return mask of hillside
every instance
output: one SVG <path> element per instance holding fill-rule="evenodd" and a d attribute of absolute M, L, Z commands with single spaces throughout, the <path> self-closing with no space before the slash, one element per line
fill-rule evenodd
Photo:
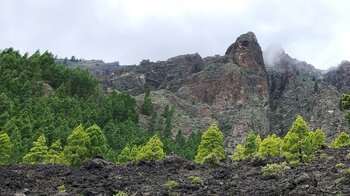
<path fill-rule="evenodd" d="M 278 46 L 272 46 L 263 52 L 254 33 L 250 32 L 240 36 L 227 50 L 224 56 L 202 57 L 198 54 L 181 55 L 171 58 L 166 61 L 151 62 L 147 60 L 142 61 L 138 66 L 122 66 L 110 70 L 110 74 L 97 75 L 104 90 L 130 92 L 141 104 L 146 86 L 151 87 L 153 100 L 159 113 L 167 105 L 173 106 L 176 115 L 173 121 L 174 133 L 181 129 L 187 135 L 196 130 L 203 130 L 211 123 L 216 122 L 225 133 L 225 144 L 229 150 L 235 145 L 243 141 L 250 129 L 260 134 L 276 133 L 282 137 L 288 130 L 290 125 L 299 113 L 308 121 L 311 129 L 321 128 L 329 138 L 333 138 L 342 130 L 346 130 L 347 125 L 344 119 L 344 113 L 339 108 L 339 98 L 341 94 L 347 92 L 349 70 L 346 61 L 334 70 L 326 73 L 305 62 L 294 59 Z M 147 118 L 140 121 L 147 124 Z"/>

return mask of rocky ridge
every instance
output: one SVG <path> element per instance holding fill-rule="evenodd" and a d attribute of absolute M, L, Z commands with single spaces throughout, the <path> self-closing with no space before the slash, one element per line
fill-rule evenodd
<path fill-rule="evenodd" d="M 276 133 L 282 136 L 288 131 L 289 127 L 299 113 L 304 117 L 312 129 L 321 128 L 325 131 L 328 137 L 332 138 L 347 127 L 344 120 L 344 113 L 338 109 L 340 93 L 349 92 L 350 64 L 344 61 L 337 69 L 325 74 L 308 63 L 291 58 L 280 46 L 269 47 L 266 51 L 262 51 L 254 33 L 249 32 L 238 37 L 236 41 L 228 47 L 225 55 L 202 58 L 199 54 L 191 54 L 174 57 L 165 61 L 151 62 L 145 59 L 137 66 L 117 66 L 100 74 L 95 74 L 100 80 L 105 91 L 126 91 L 135 96 L 140 104 L 143 99 L 143 95 L 146 85 L 152 88 L 152 98 L 156 106 L 156 110 L 160 114 L 166 105 L 174 106 L 175 112 L 173 123 L 175 132 L 181 129 L 186 135 L 192 131 L 205 130 L 210 123 L 217 122 L 225 134 L 225 144 L 228 150 L 232 150 L 235 144 L 243 142 L 250 128 L 262 135 Z M 148 121 L 148 117 L 142 116 L 140 123 L 144 128 Z"/>

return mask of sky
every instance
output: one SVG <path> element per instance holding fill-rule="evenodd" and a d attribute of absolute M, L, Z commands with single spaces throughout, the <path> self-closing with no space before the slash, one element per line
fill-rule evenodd
<path fill-rule="evenodd" d="M 251 31 L 255 33 L 263 50 L 272 44 L 280 44 L 288 54 L 294 58 L 305 61 L 320 69 L 325 69 L 337 65 L 343 60 L 350 60 L 350 1 L 344 0 L 220 0 L 211 1 L 203 0 L 54 0 L 0 0 L 0 49 L 12 47 L 18 50 L 22 53 L 48 50 L 59 57 L 69 57 L 73 55 L 78 58 L 91 59 L 101 59 L 106 62 L 119 61 L 122 65 L 131 64 L 138 64 L 141 60 L 146 59 L 153 61 L 164 60 L 181 54 L 198 53 L 203 57 L 224 54 L 228 46 L 234 42 L 239 35 Z"/>

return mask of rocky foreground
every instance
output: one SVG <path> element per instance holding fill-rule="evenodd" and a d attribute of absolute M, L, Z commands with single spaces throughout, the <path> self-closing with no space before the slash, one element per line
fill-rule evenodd
<path fill-rule="evenodd" d="M 87 160 L 82 167 L 78 168 L 47 164 L 35 165 L 18 165 L 0 166 L 0 195 L 112 195 L 122 191 L 131 195 L 350 195 L 350 174 L 346 172 L 350 165 L 350 160 L 345 157 L 350 152 L 350 148 L 339 150 L 326 149 L 322 152 L 317 153 L 315 161 L 308 165 L 302 165 L 286 170 L 276 177 L 267 177 L 262 174 L 261 167 L 269 162 L 281 160 L 245 161 L 233 164 L 227 163 L 217 167 L 198 165 L 180 159 L 176 157 L 168 157 L 163 160 L 152 163 L 143 163 L 118 166 L 98 158 Z M 59 188 L 64 186 L 66 192 L 59 193 Z M 199 177 L 195 183 L 192 177 Z M 176 185 L 170 181 L 177 181 Z"/>

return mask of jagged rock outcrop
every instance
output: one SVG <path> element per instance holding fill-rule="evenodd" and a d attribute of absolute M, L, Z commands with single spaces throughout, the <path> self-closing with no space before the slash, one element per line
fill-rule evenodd
<path fill-rule="evenodd" d="M 228 149 L 232 149 L 237 142 L 242 142 L 250 129 L 252 129 L 262 134 L 266 134 L 269 129 L 269 123 L 267 118 L 269 94 L 267 75 L 263 61 L 261 49 L 253 32 L 249 32 L 237 38 L 236 42 L 229 47 L 224 57 L 212 57 L 205 66 L 204 70 L 196 74 L 189 76 L 177 93 L 180 98 L 199 103 L 211 105 L 211 117 L 218 121 L 221 128 L 226 133 L 226 144 Z"/>
<path fill-rule="evenodd" d="M 261 70 L 265 71 L 265 66 L 264 64 L 262 51 L 260 46 L 254 33 L 253 32 L 249 32 L 247 33 L 242 35 L 237 38 L 236 42 L 235 42 L 231 45 L 230 45 L 225 54 L 233 58 L 233 61 L 238 65 L 244 68 L 248 72 L 252 71 L 253 73 L 260 72 L 256 70 L 263 69 Z"/>
<path fill-rule="evenodd" d="M 165 106 L 170 104 L 175 110 L 173 122 L 174 132 L 181 130 L 188 136 L 190 132 L 199 130 L 203 131 L 212 123 L 218 123 L 225 134 L 225 145 L 230 152 L 235 144 L 243 142 L 250 129 L 262 135 L 276 133 L 282 136 L 287 132 L 298 114 L 302 115 L 309 124 L 311 129 L 322 128 L 330 138 L 334 138 L 337 133 L 347 127 L 344 117 L 344 113 L 338 109 L 340 95 L 344 92 L 349 92 L 350 76 L 350 62 L 344 62 L 336 69 L 325 74 L 308 63 L 291 58 L 281 47 L 276 45 L 269 48 L 263 53 L 254 33 L 249 32 L 238 37 L 236 41 L 228 47 L 225 55 L 208 57 L 203 58 L 198 54 L 181 55 L 164 61 L 152 62 L 144 60 L 137 66 L 116 66 L 104 72 L 91 72 L 98 76 L 104 89 L 108 91 L 126 91 L 135 96 L 139 104 L 142 102 L 146 85 L 152 88 L 151 96 L 155 104 L 155 109 L 159 114 L 163 112 Z M 150 117 L 141 116 L 140 121 L 141 127 L 146 127 Z"/>
<path fill-rule="evenodd" d="M 306 63 L 290 57 L 281 47 L 275 45 L 268 48 L 264 53 L 264 59 L 267 66 L 267 71 L 269 75 L 270 85 L 270 111 L 269 115 L 270 125 L 270 129 L 282 136 L 287 132 L 291 124 L 299 113 L 309 122 L 310 129 L 322 128 L 328 137 L 333 138 L 340 131 L 346 128 L 343 112 L 338 109 L 340 94 L 334 86 L 330 85 L 322 80 L 323 76 L 321 71 Z"/>
<path fill-rule="evenodd" d="M 350 62 L 348 61 L 343 61 L 336 69 L 332 70 L 325 74 L 325 81 L 337 87 L 338 90 L 343 93 L 349 93 L 350 91 Z"/>
<path fill-rule="evenodd" d="M 204 66 L 204 62 L 201 56 L 197 53 L 195 54 L 183 55 L 171 58 L 166 61 L 151 62 L 147 60 L 142 61 L 139 66 L 125 66 L 121 67 L 103 79 L 103 87 L 108 90 L 109 89 L 115 89 L 125 91 L 127 91 L 133 95 L 138 95 L 144 92 L 146 86 L 150 87 L 154 90 L 165 89 L 174 92 L 181 87 L 182 84 L 186 77 L 190 75 L 198 72 L 202 70 Z"/>

